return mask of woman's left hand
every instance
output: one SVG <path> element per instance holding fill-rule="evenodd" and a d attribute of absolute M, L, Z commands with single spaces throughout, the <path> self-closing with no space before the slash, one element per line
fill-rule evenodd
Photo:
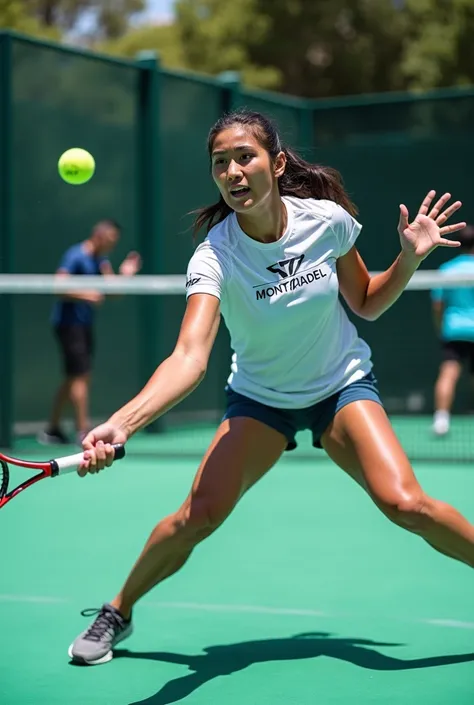
<path fill-rule="evenodd" d="M 446 247 L 459 247 L 461 242 L 447 239 L 444 236 L 462 229 L 466 227 L 466 223 L 462 222 L 447 226 L 443 224 L 461 207 L 462 203 L 457 201 L 443 210 L 452 195 L 446 192 L 436 203 L 432 208 L 431 204 L 436 194 L 432 189 L 427 195 L 423 201 L 414 222 L 409 223 L 409 215 L 407 207 L 401 203 L 400 208 L 400 216 L 398 228 L 402 250 L 420 261 L 424 259 L 435 249 L 439 246 Z"/>

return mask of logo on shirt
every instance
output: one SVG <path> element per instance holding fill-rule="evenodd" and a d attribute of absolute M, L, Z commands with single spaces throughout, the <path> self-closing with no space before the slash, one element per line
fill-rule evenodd
<path fill-rule="evenodd" d="M 303 270 L 300 269 L 306 255 L 303 255 L 285 260 L 279 261 L 265 268 L 280 278 L 277 281 L 267 282 L 255 286 L 257 300 L 270 299 L 277 295 L 289 293 L 294 291 L 298 288 L 312 283 L 320 279 L 326 278 L 328 273 L 320 265 L 307 267 Z"/>
<path fill-rule="evenodd" d="M 190 275 L 190 276 L 186 281 L 186 288 L 188 288 L 198 283 L 201 279 L 201 277 L 197 277 L 194 275 Z"/>
<path fill-rule="evenodd" d="M 287 278 L 296 274 L 300 268 L 303 261 L 305 257 L 304 253 L 303 255 L 274 263 L 266 268 L 269 271 L 275 274 L 277 274 L 282 278 Z"/>

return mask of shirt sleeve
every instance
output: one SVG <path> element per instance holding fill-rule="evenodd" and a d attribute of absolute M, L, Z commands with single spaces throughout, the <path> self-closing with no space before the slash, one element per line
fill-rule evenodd
<path fill-rule="evenodd" d="M 362 229 L 362 225 L 342 207 L 334 203 L 334 211 L 332 216 L 331 225 L 332 229 L 335 234 L 339 248 L 339 257 L 343 256 L 348 253 L 355 243 Z"/>
<path fill-rule="evenodd" d="M 186 297 L 196 293 L 204 293 L 214 295 L 221 300 L 225 284 L 224 269 L 221 259 L 216 251 L 208 242 L 203 242 L 196 250 L 189 262 L 187 270 L 186 283 Z"/>
<path fill-rule="evenodd" d="M 70 274 L 76 274 L 77 272 L 78 259 L 75 249 L 71 248 L 65 252 L 59 264 L 58 270 L 66 272 Z"/>

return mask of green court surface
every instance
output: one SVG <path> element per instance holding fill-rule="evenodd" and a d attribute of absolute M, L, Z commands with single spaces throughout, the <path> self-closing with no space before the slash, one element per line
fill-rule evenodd
<path fill-rule="evenodd" d="M 307 434 L 299 434 L 300 449 L 288 455 L 245 497 L 223 527 L 199 547 L 181 572 L 151 592 L 135 609 L 135 631 L 108 664 L 90 668 L 71 665 L 66 651 L 71 641 L 90 622 L 79 613 L 113 597 L 156 521 L 176 508 L 187 493 L 199 459 L 212 434 L 211 427 L 153 435 L 144 434 L 129 441 L 126 458 L 99 475 L 80 479 L 74 475 L 41 482 L 5 507 L 1 514 L 2 550 L 0 584 L 0 702 L 5 705 L 161 705 L 179 702 L 188 705 L 385 705 L 472 705 L 474 696 L 474 578 L 469 569 L 434 552 L 424 542 L 389 523 L 350 479 L 310 446 Z M 426 492 L 452 503 L 474 521 L 474 466 L 467 463 L 417 463 L 414 468 Z M 47 459 L 52 451 L 26 439 L 16 442 L 14 455 Z"/>

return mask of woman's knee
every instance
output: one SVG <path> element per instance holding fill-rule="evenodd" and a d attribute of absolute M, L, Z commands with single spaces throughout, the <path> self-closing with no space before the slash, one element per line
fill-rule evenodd
<path fill-rule="evenodd" d="M 377 503 L 384 514 L 395 524 L 409 531 L 422 534 L 431 520 L 433 512 L 433 500 L 426 495 L 421 489 L 409 491 L 409 492 L 395 491 L 388 497 Z"/>
<path fill-rule="evenodd" d="M 211 535 L 223 522 L 229 513 L 222 508 L 218 507 L 211 499 L 204 497 L 190 497 L 172 517 L 173 533 L 179 536 L 184 542 L 194 545 Z"/>

